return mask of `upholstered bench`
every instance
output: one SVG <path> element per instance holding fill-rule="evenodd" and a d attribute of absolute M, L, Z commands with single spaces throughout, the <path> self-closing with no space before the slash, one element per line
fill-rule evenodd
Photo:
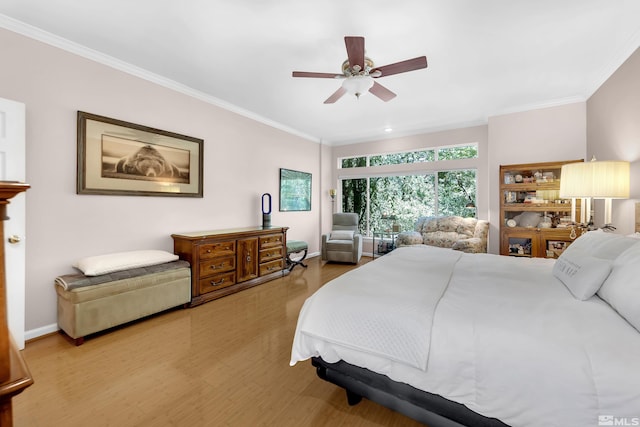
<path fill-rule="evenodd" d="M 307 268 L 307 265 L 302 262 L 306 257 L 308 249 L 308 245 L 305 241 L 291 240 L 287 240 L 286 244 L 287 250 L 287 255 L 286 260 L 287 264 L 287 268 L 290 272 L 296 265 L 301 265 L 302 267 Z M 304 252 L 300 258 L 293 259 L 291 255 L 302 252 Z"/>
<path fill-rule="evenodd" d="M 178 260 L 147 266 L 131 268 L 97 275 L 75 274 L 63 275 L 54 279 L 57 296 L 58 326 L 79 345 L 83 344 L 85 336 L 136 320 L 189 302 L 191 297 L 191 272 L 189 262 Z"/>

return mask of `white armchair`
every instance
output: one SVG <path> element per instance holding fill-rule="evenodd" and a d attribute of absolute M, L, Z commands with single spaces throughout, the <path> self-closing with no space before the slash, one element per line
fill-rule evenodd
<path fill-rule="evenodd" d="M 362 256 L 362 237 L 359 233 L 358 228 L 359 216 L 355 213 L 333 213 L 333 225 L 331 233 L 322 235 L 321 257 L 323 261 L 330 261 L 345 262 L 357 264 Z"/>

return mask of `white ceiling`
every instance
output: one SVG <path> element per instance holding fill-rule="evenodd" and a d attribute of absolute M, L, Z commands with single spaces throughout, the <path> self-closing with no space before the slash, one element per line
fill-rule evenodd
<path fill-rule="evenodd" d="M 84 0 L 0 0 L 0 26 L 52 43 L 178 89 L 313 140 L 334 145 L 485 123 L 489 116 L 587 99 L 640 44 L 640 0 L 403 0 L 394 2 L 378 0 L 320 1 L 294 0 Z M 328 106 L 322 102 L 339 87 L 341 80 L 292 78 L 291 71 L 339 72 L 346 55 L 344 35 L 365 36 L 366 55 L 380 66 L 426 54 L 429 68 L 377 79 L 399 96 L 387 103 L 369 94 L 359 98 L 347 96 Z M 383 131 L 387 126 L 394 129 L 390 135 Z"/>

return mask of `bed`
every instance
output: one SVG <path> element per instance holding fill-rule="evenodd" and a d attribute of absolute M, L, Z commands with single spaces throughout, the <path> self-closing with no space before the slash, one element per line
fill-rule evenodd
<path fill-rule="evenodd" d="M 578 238 L 557 260 L 466 253 L 422 245 L 403 247 L 332 280 L 307 299 L 301 310 L 292 346 L 291 365 L 311 358 L 319 376 L 346 389 L 349 404 L 355 404 L 363 396 L 432 426 L 587 426 L 608 425 L 609 420 L 639 423 L 640 410 L 640 239 L 601 232 L 590 232 Z"/>

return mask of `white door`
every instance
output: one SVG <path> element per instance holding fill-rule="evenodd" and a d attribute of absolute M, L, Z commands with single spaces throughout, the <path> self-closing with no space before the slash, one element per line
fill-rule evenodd
<path fill-rule="evenodd" d="M 5 245 L 8 327 L 19 349 L 24 349 L 25 333 L 25 216 L 25 193 L 21 193 L 11 199 L 7 209 L 8 221 L 4 221 L 5 242 L 0 243 Z M 0 180 L 25 182 L 26 177 L 25 144 L 25 104 L 0 98 Z"/>

